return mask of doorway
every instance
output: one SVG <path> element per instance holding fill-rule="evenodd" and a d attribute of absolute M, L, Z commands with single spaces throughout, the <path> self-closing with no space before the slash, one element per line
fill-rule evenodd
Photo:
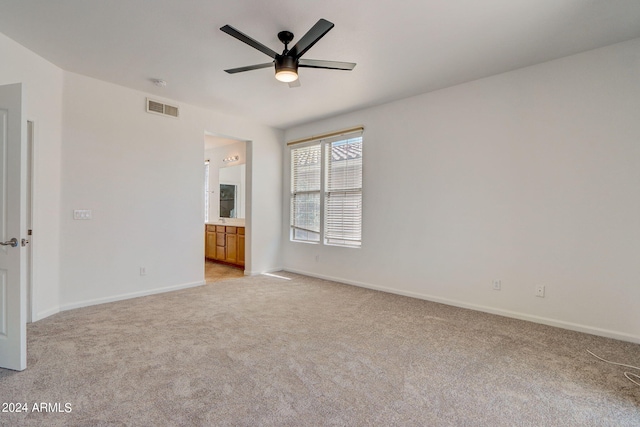
<path fill-rule="evenodd" d="M 251 164 L 251 141 L 209 132 L 204 133 L 204 156 L 205 178 L 204 189 L 205 245 L 203 257 L 205 261 L 205 282 L 209 283 L 244 276 L 245 269 L 249 271 L 250 236 Z"/>

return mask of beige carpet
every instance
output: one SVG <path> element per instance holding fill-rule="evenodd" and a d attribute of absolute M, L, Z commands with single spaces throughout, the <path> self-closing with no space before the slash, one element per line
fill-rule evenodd
<path fill-rule="evenodd" d="M 286 273 L 291 280 L 262 276 L 233 279 L 196 288 L 64 312 L 28 326 L 29 368 L 22 373 L 0 370 L 0 402 L 26 402 L 30 413 L 0 413 L 0 424 L 4 426 L 558 426 L 640 426 L 640 388 L 623 377 L 624 368 L 604 363 L 587 354 L 586 349 L 614 361 L 640 366 L 640 345 L 632 344 Z M 70 406 L 71 412 L 32 412 L 31 407 L 38 402 L 50 403 L 52 408 Z"/>

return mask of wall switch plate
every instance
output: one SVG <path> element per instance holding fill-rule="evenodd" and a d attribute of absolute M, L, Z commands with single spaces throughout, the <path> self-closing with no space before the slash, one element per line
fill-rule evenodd
<path fill-rule="evenodd" d="M 92 218 L 92 212 L 91 210 L 83 209 L 77 209 L 73 211 L 73 216 L 74 220 L 91 220 Z"/>
<path fill-rule="evenodd" d="M 492 284 L 493 288 L 493 290 L 501 290 L 501 280 L 493 280 Z"/>
<path fill-rule="evenodd" d="M 146 267 L 140 267 L 140 276 L 145 276 L 146 274 Z"/>
<path fill-rule="evenodd" d="M 536 288 L 536 296 L 539 297 L 544 298 L 545 294 L 545 286 L 543 285 L 538 285 Z"/>

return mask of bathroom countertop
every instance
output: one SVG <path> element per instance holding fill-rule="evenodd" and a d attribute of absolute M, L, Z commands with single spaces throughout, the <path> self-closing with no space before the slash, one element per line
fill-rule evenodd
<path fill-rule="evenodd" d="M 213 225 L 228 226 L 245 227 L 245 220 L 243 219 L 235 219 L 231 220 L 226 220 L 223 222 L 219 221 L 210 221 L 205 224 L 207 225 Z"/>

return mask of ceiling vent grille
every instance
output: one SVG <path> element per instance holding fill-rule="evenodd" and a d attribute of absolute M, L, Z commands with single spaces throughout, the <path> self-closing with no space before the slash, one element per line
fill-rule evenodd
<path fill-rule="evenodd" d="M 177 118 L 179 117 L 179 108 L 176 106 L 165 104 L 161 102 L 147 98 L 146 101 L 146 111 L 150 113 L 163 115 L 172 117 Z"/>

